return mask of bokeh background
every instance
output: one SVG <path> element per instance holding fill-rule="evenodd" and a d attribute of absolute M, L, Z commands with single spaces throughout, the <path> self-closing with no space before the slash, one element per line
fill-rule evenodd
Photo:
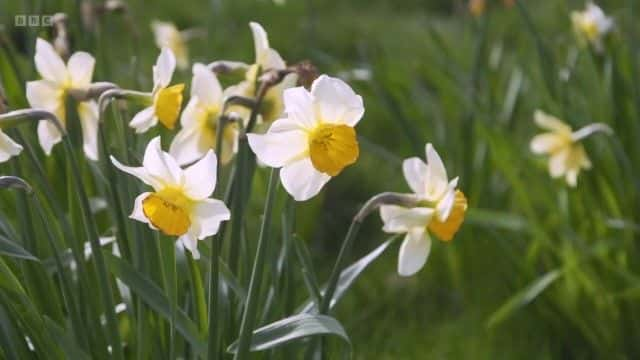
<path fill-rule="evenodd" d="M 91 51 L 97 58 L 94 80 L 110 80 L 124 87 L 143 90 L 151 87 L 151 67 L 158 53 L 149 24 L 154 19 L 172 21 L 180 28 L 200 28 L 204 35 L 189 42 L 192 61 L 205 63 L 221 59 L 253 61 L 253 47 L 248 21 L 259 21 L 269 33 L 271 44 L 290 63 L 309 59 L 322 72 L 344 78 L 364 97 L 366 113 L 359 126 L 361 158 L 330 183 L 319 197 L 297 206 L 297 231 L 310 247 L 320 278 L 326 279 L 352 216 L 367 198 L 384 191 L 409 191 L 400 171 L 403 157 L 424 156 L 424 143 L 432 142 L 445 162 L 450 176 L 458 176 L 471 205 L 466 222 L 452 243 L 435 242 L 428 263 L 415 277 L 401 278 L 396 273 L 398 241 L 365 272 L 338 307 L 337 316 L 352 338 L 356 359 L 495 359 L 584 358 L 631 359 L 640 357 L 640 265 L 638 261 L 640 162 L 639 4 L 634 0 L 597 1 L 616 20 L 616 28 L 607 38 L 603 55 L 579 46 L 571 29 L 570 12 L 584 7 L 583 1 L 554 0 L 513 2 L 488 1 L 484 12 L 473 15 L 462 0 L 288 0 L 276 3 L 266 0 L 232 0 L 128 1 L 127 14 L 108 14 L 96 19 L 94 32 L 81 28 L 80 1 L 0 0 L 0 77 L 12 108 L 26 107 L 23 81 L 37 78 L 31 59 L 36 36 L 50 37 L 48 28 L 16 28 L 12 17 L 17 14 L 67 12 L 73 49 Z M 577 127 L 599 120 L 615 130 L 615 136 L 594 136 L 585 142 L 594 169 L 580 175 L 576 190 L 549 178 L 544 160 L 529 153 L 529 141 L 538 131 L 531 118 L 535 109 L 543 109 Z M 376 214 L 367 220 L 351 256 L 354 261 L 387 239 Z M 256 177 L 252 213 L 257 228 L 267 172 L 260 169 Z M 60 160 L 53 158 L 46 164 L 53 177 Z M 175 75 L 181 81 L 190 82 L 189 70 Z M 302 281 L 297 285 L 299 299 L 307 297 Z"/>

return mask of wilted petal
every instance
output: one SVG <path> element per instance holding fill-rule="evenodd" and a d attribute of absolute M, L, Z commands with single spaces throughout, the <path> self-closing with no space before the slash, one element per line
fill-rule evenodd
<path fill-rule="evenodd" d="M 306 201 L 319 193 L 322 188 L 331 178 L 329 175 L 317 171 L 308 157 L 306 157 L 288 164 L 283 167 L 280 172 L 280 176 L 284 189 L 297 201 Z"/>
<path fill-rule="evenodd" d="M 431 245 L 431 239 L 425 230 L 421 228 L 417 228 L 408 232 L 400 248 L 398 262 L 398 273 L 402 276 L 410 276 L 418 272 L 425 264 L 429 256 Z"/>

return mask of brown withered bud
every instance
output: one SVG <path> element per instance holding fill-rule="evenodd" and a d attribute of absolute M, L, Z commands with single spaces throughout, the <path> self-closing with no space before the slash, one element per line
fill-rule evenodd
<path fill-rule="evenodd" d="M 55 50 L 63 59 L 68 59 L 70 52 L 70 44 L 67 27 L 68 21 L 68 16 L 64 13 L 57 13 L 53 15 L 51 20 L 54 33 L 53 42 L 53 46 Z"/>
<path fill-rule="evenodd" d="M 298 84 L 304 86 L 305 88 L 309 88 L 315 79 L 319 76 L 317 67 L 310 62 L 308 59 L 299 63 L 294 66 L 295 71 L 298 75 Z"/>

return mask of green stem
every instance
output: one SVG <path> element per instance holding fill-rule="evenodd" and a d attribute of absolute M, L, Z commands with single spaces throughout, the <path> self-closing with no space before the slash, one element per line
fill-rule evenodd
<path fill-rule="evenodd" d="M 273 168 L 269 180 L 267 196 L 264 211 L 254 262 L 251 275 L 249 288 L 246 305 L 243 313 L 238 343 L 238 350 L 233 359 L 240 360 L 246 359 L 248 356 L 259 298 L 260 286 L 265 268 L 265 260 L 273 207 L 275 197 L 278 184 L 278 169 Z"/>

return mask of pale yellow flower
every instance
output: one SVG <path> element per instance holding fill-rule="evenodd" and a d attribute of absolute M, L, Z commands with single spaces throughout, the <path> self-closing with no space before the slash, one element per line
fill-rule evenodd
<path fill-rule="evenodd" d="M 184 70 L 188 68 L 189 64 L 189 55 L 188 51 L 187 40 L 181 31 L 180 32 L 172 22 L 156 21 L 151 22 L 151 26 L 154 34 L 156 45 L 161 49 L 166 47 L 172 50 L 176 58 L 178 68 Z"/>
<path fill-rule="evenodd" d="M 613 27 L 614 23 L 613 19 L 605 15 L 601 8 L 591 2 L 588 2 L 584 11 L 573 11 L 571 14 L 571 19 L 574 30 L 580 41 L 584 43 L 590 43 L 596 51 L 602 51 L 603 47 L 602 39 Z"/>

